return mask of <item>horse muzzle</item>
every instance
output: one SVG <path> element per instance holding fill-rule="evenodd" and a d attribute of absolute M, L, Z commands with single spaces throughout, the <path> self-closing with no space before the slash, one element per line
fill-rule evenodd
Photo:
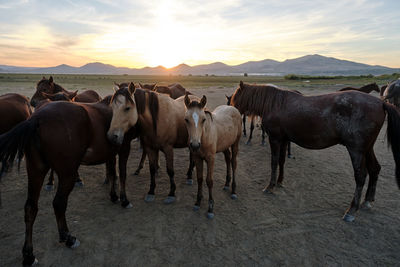
<path fill-rule="evenodd" d="M 107 134 L 107 137 L 110 142 L 115 145 L 121 145 L 123 141 L 124 137 L 124 135 L 122 131 L 114 131 L 110 132 L 110 130 Z"/>
<path fill-rule="evenodd" d="M 201 143 L 199 142 L 192 142 L 189 144 L 189 148 L 193 151 L 194 151 L 194 152 L 199 150 L 201 145 Z"/>

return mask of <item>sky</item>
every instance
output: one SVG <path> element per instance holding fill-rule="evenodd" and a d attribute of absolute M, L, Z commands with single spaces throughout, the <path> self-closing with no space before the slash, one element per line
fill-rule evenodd
<path fill-rule="evenodd" d="M 234 65 L 249 61 L 268 59 L 283 60 L 311 54 L 317 54 L 374 65 L 379 65 L 400 68 L 400 0 L 257 0 L 253 1 L 237 0 L 168 0 L 152 1 L 146 0 L 126 1 L 100 0 L 96 1 L 0 0 L 0 65 L 47 67 L 62 64 L 80 66 L 90 62 L 100 62 L 121 67 L 133 67 L 137 68 L 162 65 L 168 68 L 183 63 L 194 65 L 218 62 Z"/>

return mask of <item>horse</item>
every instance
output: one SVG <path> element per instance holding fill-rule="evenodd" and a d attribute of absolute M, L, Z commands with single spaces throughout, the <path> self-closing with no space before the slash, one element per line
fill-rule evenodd
<path fill-rule="evenodd" d="M 78 90 L 76 90 L 76 91 L 70 94 L 66 94 L 65 92 L 60 92 L 52 94 L 44 92 L 41 92 L 42 96 L 46 99 L 48 99 L 51 101 L 63 101 L 74 102 L 78 92 Z"/>
<path fill-rule="evenodd" d="M 62 87 L 54 82 L 52 76 L 48 79 L 44 77 L 38 82 L 36 87 L 36 91 L 33 96 L 30 103 L 34 108 L 41 100 L 45 100 L 46 96 L 42 94 L 43 92 L 49 94 L 55 94 L 61 92 L 67 95 L 72 95 L 75 93 L 66 90 Z M 82 93 L 76 95 L 74 99 L 75 102 L 89 103 L 93 103 L 101 101 L 101 97 L 93 90 L 87 90 Z"/>
<path fill-rule="evenodd" d="M 339 90 L 337 91 L 345 91 L 354 90 L 365 93 L 370 93 L 371 91 L 375 91 L 379 93 L 380 93 L 380 88 L 375 82 L 366 85 L 359 88 L 350 87 L 346 87 Z"/>
<path fill-rule="evenodd" d="M 383 94 L 383 100 L 395 105 L 395 106 L 400 107 L 400 79 L 392 81 L 388 84 Z"/>
<path fill-rule="evenodd" d="M 152 91 L 154 91 L 155 88 L 157 84 L 156 83 L 152 84 L 143 84 L 139 83 L 139 87 L 138 88 L 144 89 Z M 116 85 L 118 85 L 117 83 Z"/>
<path fill-rule="evenodd" d="M 359 208 L 362 190 L 368 173 L 369 181 L 367 192 L 362 207 L 367 209 L 371 208 L 371 204 L 374 200 L 377 180 L 381 168 L 375 156 L 373 147 L 387 114 L 388 118 L 387 138 L 392 150 L 396 165 L 396 179 L 400 189 L 400 116 L 398 110 L 393 105 L 384 103 L 378 98 L 356 91 L 338 92 L 316 96 L 304 96 L 288 90 L 283 90 L 273 86 L 266 86 L 245 84 L 241 81 L 232 98 L 232 104 L 242 112 L 247 111 L 262 117 L 262 123 L 269 137 L 271 152 L 271 179 L 269 185 L 264 189 L 264 193 L 273 193 L 274 187 L 282 184 L 284 177 L 285 152 L 288 141 L 293 142 L 304 148 L 313 149 L 323 149 L 338 144 L 344 145 L 347 149 L 353 165 L 356 188 L 353 199 L 343 218 L 347 222 L 354 221 L 355 215 Z M 278 162 L 279 164 L 279 178 L 276 182 Z"/>
<path fill-rule="evenodd" d="M 165 94 L 169 95 L 172 99 L 176 99 L 180 97 L 185 95 L 185 94 L 187 91 L 189 95 L 192 95 L 193 94 L 188 91 L 181 85 L 177 83 L 176 83 L 165 86 L 155 86 L 153 90 L 154 91 L 158 93 Z"/>
<path fill-rule="evenodd" d="M 127 198 L 125 193 L 126 165 L 130 149 L 130 142 L 135 134 L 136 129 L 130 129 L 123 139 L 121 147 L 116 147 L 109 142 L 106 135 L 112 118 L 112 111 L 109 104 L 110 97 L 101 102 L 92 104 L 64 102 L 52 102 L 35 111 L 29 119 L 22 122 L 6 133 L 0 136 L 0 161 L 20 159 L 25 155 L 28 178 L 28 196 L 25 205 L 25 222 L 26 226 L 25 241 L 23 248 L 23 266 L 38 263 L 33 253 L 32 234 L 33 225 L 38 211 L 38 201 L 42 185 L 46 174 L 51 167 L 57 174 L 59 182 L 56 194 L 53 201 L 53 205 L 58 227 L 59 241 L 70 248 L 76 248 L 80 243 L 69 231 L 65 215 L 69 195 L 74 187 L 75 179 L 80 164 L 91 165 L 106 163 L 107 175 L 110 181 L 110 197 L 112 202 L 116 202 L 118 198 L 115 189 L 116 169 L 115 171 L 116 155 L 119 154 L 120 188 L 120 196 L 121 206 L 129 209 L 132 205 Z"/>
<path fill-rule="evenodd" d="M 246 143 L 247 145 L 251 144 L 252 136 L 254 128 L 254 120 L 256 116 L 252 115 L 250 115 L 251 120 L 250 129 L 250 134 L 248 139 Z M 287 151 L 287 157 L 290 158 L 294 158 L 291 152 L 291 144 L 292 143 L 288 142 Z M 243 135 L 246 136 L 246 113 L 244 113 L 243 116 Z M 262 137 L 261 145 L 265 146 L 265 131 L 261 123 Z M 227 105 L 232 105 L 231 103 L 232 95 L 230 96 L 225 95 L 227 99 Z M 302 93 L 296 90 L 292 90 L 295 92 L 300 94 Z"/>
<path fill-rule="evenodd" d="M 188 135 L 184 121 L 184 113 L 185 109 L 183 97 L 174 100 L 167 96 L 162 94 L 158 94 L 152 91 L 139 89 L 131 82 L 128 86 L 120 87 L 114 94 L 112 98 L 111 105 L 113 111 L 113 115 L 110 127 L 107 135 L 110 141 L 115 144 L 121 144 L 125 132 L 130 128 L 138 124 L 140 139 L 144 150 L 148 156 L 151 180 L 150 188 L 145 198 L 145 202 L 152 202 L 155 198 L 155 176 L 157 168 L 159 151 L 163 152 L 166 158 L 167 172 L 170 179 L 170 191 L 167 197 L 164 201 L 165 204 L 173 203 L 176 199 L 175 194 L 176 187 L 174 179 L 173 159 L 174 160 L 173 148 L 184 148 L 188 147 Z M 190 159 L 189 171 L 188 180 L 191 179 L 191 174 L 194 164 Z M 191 184 L 191 182 L 186 183 Z"/>
<path fill-rule="evenodd" d="M 231 199 L 237 199 L 236 188 L 236 177 L 237 157 L 241 133 L 242 122 L 241 115 L 237 109 L 231 106 L 225 105 L 218 106 L 212 113 L 205 109 L 207 100 L 204 94 L 200 101 L 190 99 L 187 93 L 184 100 L 186 108 L 185 119 L 189 140 L 189 147 L 192 152 L 197 172 L 198 188 L 197 199 L 194 206 L 195 211 L 199 210 L 203 196 L 202 192 L 203 180 L 203 162 L 207 162 L 207 172 L 206 181 L 209 193 L 208 210 L 207 217 L 211 220 L 214 216 L 214 201 L 212 196 L 214 163 L 216 153 L 220 152 L 224 153 L 227 170 L 226 179 L 224 190 L 228 190 L 231 178 L 231 170 L 232 176 Z"/>

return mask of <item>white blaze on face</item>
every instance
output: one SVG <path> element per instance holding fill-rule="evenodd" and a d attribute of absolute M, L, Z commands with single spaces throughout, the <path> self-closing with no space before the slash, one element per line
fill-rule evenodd
<path fill-rule="evenodd" d="M 195 123 L 196 129 L 198 126 L 199 117 L 197 113 L 197 112 L 194 112 L 192 115 L 193 119 Z"/>

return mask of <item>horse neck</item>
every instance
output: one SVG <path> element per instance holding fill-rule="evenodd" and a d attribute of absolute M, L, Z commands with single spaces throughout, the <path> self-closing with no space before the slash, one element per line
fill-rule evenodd
<path fill-rule="evenodd" d="M 66 90 L 61 86 L 55 83 L 54 86 L 54 93 L 63 92 L 68 94 L 72 93 Z"/>

